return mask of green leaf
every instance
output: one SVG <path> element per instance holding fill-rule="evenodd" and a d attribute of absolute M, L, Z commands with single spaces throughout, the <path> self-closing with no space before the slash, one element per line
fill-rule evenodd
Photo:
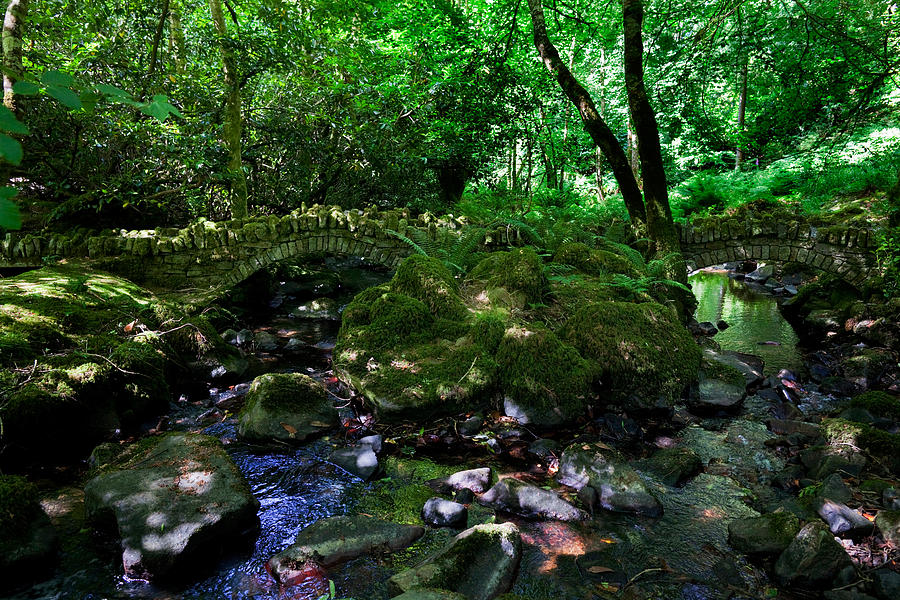
<path fill-rule="evenodd" d="M 11 189 L 15 192 L 15 188 L 0 188 L 0 228 L 11 230 L 15 230 L 20 229 L 22 224 L 21 215 L 19 211 L 18 206 L 7 197 L 4 197 L 5 190 Z"/>
<path fill-rule="evenodd" d="M 113 97 L 122 98 L 130 98 L 131 97 L 129 93 L 114 86 L 106 84 L 98 84 L 94 87 L 98 90 L 97 91 L 104 95 Z"/>
<path fill-rule="evenodd" d="M 25 96 L 31 96 L 36 94 L 40 91 L 40 87 L 34 83 L 26 81 L 18 81 L 13 84 L 13 90 L 14 94 Z"/>
<path fill-rule="evenodd" d="M 0 130 L 2 130 L 10 133 L 27 134 L 31 132 L 29 130 L 24 124 L 17 120 L 13 112 L 9 110 L 6 106 L 0 105 Z"/>
<path fill-rule="evenodd" d="M 169 115 L 172 114 L 179 118 L 183 118 L 180 112 L 172 105 L 168 101 L 166 96 L 162 95 L 154 95 L 153 101 L 140 107 L 141 112 L 155 118 L 160 122 L 164 122 Z"/>
<path fill-rule="evenodd" d="M 81 100 L 77 94 L 68 88 L 53 85 L 46 87 L 47 94 L 54 98 L 69 109 L 77 110 L 82 108 L 82 104 Z"/>
<path fill-rule="evenodd" d="M 18 141 L 7 135 L 0 133 L 0 158 L 4 159 L 8 162 L 15 165 L 19 165 L 23 157 L 23 150 L 21 145 Z"/>
<path fill-rule="evenodd" d="M 68 87 L 72 86 L 75 82 L 74 78 L 67 74 L 56 70 L 49 70 L 51 71 L 46 71 L 41 75 L 40 80 L 43 84 L 49 86 Z"/>

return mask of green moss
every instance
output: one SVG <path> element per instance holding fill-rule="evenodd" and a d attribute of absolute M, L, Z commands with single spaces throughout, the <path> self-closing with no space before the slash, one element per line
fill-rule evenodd
<path fill-rule="evenodd" d="M 371 309 L 372 305 L 375 301 L 386 293 L 390 291 L 390 287 L 386 284 L 382 285 L 376 286 L 364 290 L 355 296 L 351 302 L 347 305 L 342 313 L 342 330 L 371 324 Z"/>
<path fill-rule="evenodd" d="M 308 398 L 323 398 L 326 394 L 321 384 L 307 375 L 299 373 L 268 373 L 255 378 L 252 383 L 245 402 L 239 414 L 239 418 L 252 410 L 255 404 L 261 404 L 265 410 L 270 412 L 289 411 L 295 408 L 299 402 L 303 402 Z"/>
<path fill-rule="evenodd" d="M 406 259 L 397 270 L 389 285 L 392 291 L 412 297 L 425 304 L 433 315 L 449 319 L 461 320 L 466 316 L 467 310 L 460 297 L 458 285 L 450 272 L 441 262 L 436 259 L 417 254 Z"/>
<path fill-rule="evenodd" d="M 718 380 L 727 383 L 738 386 L 742 386 L 746 385 L 746 378 L 740 371 L 731 366 L 709 357 L 708 355 L 703 355 L 701 364 L 701 368 L 706 378 Z"/>
<path fill-rule="evenodd" d="M 507 329 L 495 356 L 499 367 L 499 382 L 504 395 L 514 401 L 529 417 L 530 421 L 540 424 L 550 424 L 571 420 L 584 412 L 591 383 L 599 374 L 572 346 L 562 343 L 554 333 L 540 324 L 532 324 L 526 327 L 512 327 Z"/>
<path fill-rule="evenodd" d="M 554 262 L 571 265 L 582 272 L 591 275 L 620 274 L 636 278 L 645 273 L 630 259 L 607 250 L 590 249 L 587 245 L 579 243 L 569 243 L 561 246 L 553 258 Z"/>
<path fill-rule="evenodd" d="M 40 509 L 38 498 L 37 488 L 23 477 L 8 475 L 0 475 L 0 530 L 3 536 L 20 534 L 26 530 L 32 518 Z"/>
<path fill-rule="evenodd" d="M 503 339 L 507 326 L 507 314 L 500 311 L 490 311 L 477 314 L 471 329 L 471 337 L 473 341 L 489 354 L 493 354 L 497 349 Z"/>
<path fill-rule="evenodd" d="M 502 288 L 512 295 L 521 297 L 524 303 L 540 303 L 548 288 L 548 283 L 543 271 L 543 262 L 531 247 L 527 247 L 505 252 L 493 252 L 472 269 L 466 280 L 468 285 L 474 285 L 482 289 Z"/>
<path fill-rule="evenodd" d="M 877 462 L 895 474 L 900 474 L 900 434 L 894 434 L 863 424 L 836 418 L 822 421 L 822 431 L 828 445 L 840 448 L 858 448 L 866 452 Z"/>
<path fill-rule="evenodd" d="M 409 458 L 397 456 L 390 456 L 383 463 L 384 470 L 386 477 L 405 480 L 415 483 L 422 483 L 434 479 L 449 476 L 466 467 L 459 465 L 444 465 L 436 463 L 426 458 Z"/>
<path fill-rule="evenodd" d="M 573 345 L 585 358 L 595 361 L 604 373 L 603 379 L 616 400 L 641 408 L 651 408 L 663 403 L 669 405 L 680 396 L 686 386 L 696 380 L 701 360 L 701 351 L 687 330 L 680 324 L 671 311 L 655 303 L 636 304 L 616 302 L 598 302 L 579 309 L 568 322 L 561 337 Z"/>
<path fill-rule="evenodd" d="M 868 479 L 861 482 L 859 486 L 860 491 L 865 492 L 875 492 L 880 498 L 884 491 L 889 488 L 894 487 L 895 484 L 889 481 L 878 479 Z"/>
<path fill-rule="evenodd" d="M 900 399 L 885 392 L 879 391 L 868 391 L 853 398 L 850 403 L 850 407 L 858 407 L 866 409 L 873 415 L 886 417 L 895 420 L 900 420 Z"/>
<path fill-rule="evenodd" d="M 358 507 L 359 511 L 391 522 L 407 524 L 422 525 L 421 512 L 423 507 L 427 500 L 435 496 L 434 490 L 421 484 L 410 484 L 402 482 L 385 481 L 374 483 L 362 498 Z"/>

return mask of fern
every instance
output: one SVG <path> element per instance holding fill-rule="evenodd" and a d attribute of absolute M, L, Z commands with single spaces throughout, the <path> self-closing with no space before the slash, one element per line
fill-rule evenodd
<path fill-rule="evenodd" d="M 458 275 L 463 275 L 476 263 L 480 256 L 478 249 L 483 242 L 487 230 L 481 227 L 469 226 L 460 233 L 453 232 L 448 230 L 438 230 L 433 240 L 424 229 L 408 229 L 410 237 L 386 228 L 385 232 L 410 246 L 417 253 L 439 260 L 452 272 Z"/>
<path fill-rule="evenodd" d="M 522 237 L 536 245 L 543 245 L 543 238 L 536 228 L 524 221 L 510 217 L 497 217 L 486 225 L 487 231 L 495 231 L 501 228 L 505 228 L 507 232 L 518 231 Z"/>

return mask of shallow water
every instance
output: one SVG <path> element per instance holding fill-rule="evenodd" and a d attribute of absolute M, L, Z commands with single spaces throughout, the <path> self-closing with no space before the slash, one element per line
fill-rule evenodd
<path fill-rule="evenodd" d="M 781 369 L 798 370 L 802 365 L 802 355 L 797 346 L 798 338 L 791 326 L 779 312 L 776 298 L 770 294 L 762 292 L 741 281 L 729 278 L 724 272 L 701 271 L 691 276 L 689 282 L 698 300 L 698 308 L 694 316 L 699 322 L 708 321 L 715 323 L 721 319 L 729 325 L 727 329 L 716 334 L 713 338 L 725 349 L 757 355 L 765 361 L 765 374 L 775 374 Z"/>

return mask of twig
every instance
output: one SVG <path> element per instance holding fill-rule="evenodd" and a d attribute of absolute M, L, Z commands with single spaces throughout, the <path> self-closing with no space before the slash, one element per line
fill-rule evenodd
<path fill-rule="evenodd" d="M 641 571 L 631 578 L 629 580 L 623 587 L 623 589 L 633 584 L 637 579 L 643 575 L 654 572 L 665 572 L 669 569 L 659 567 L 661 568 L 648 568 Z"/>
<path fill-rule="evenodd" d="M 469 368 L 459 380 L 458 380 L 456 385 L 459 385 L 468 375 L 474 367 L 475 364 L 479 355 L 476 355 L 472 362 L 472 363 Z"/>

